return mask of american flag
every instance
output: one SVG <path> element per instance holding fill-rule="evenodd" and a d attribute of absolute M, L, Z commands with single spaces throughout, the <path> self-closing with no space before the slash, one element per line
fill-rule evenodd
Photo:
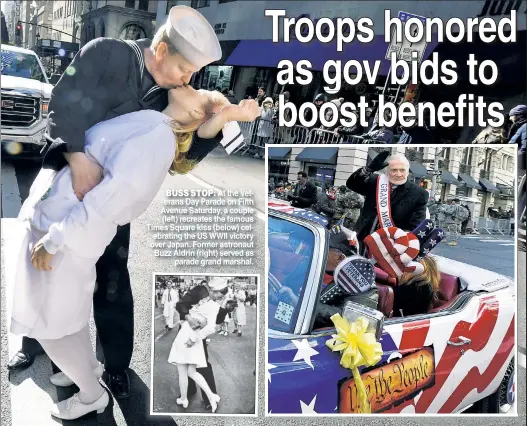
<path fill-rule="evenodd" d="M 321 215 L 315 213 L 311 211 L 302 209 L 295 209 L 291 214 L 295 216 L 299 216 L 305 219 L 311 220 L 324 226 L 327 226 L 329 222 L 327 218 Z"/>
<path fill-rule="evenodd" d="M 335 271 L 335 282 L 345 291 L 349 294 L 359 294 L 368 291 L 372 286 L 375 281 L 375 273 L 373 264 L 368 260 L 359 256 L 353 256 L 348 258 L 338 265 Z"/>
<path fill-rule="evenodd" d="M 5 50 L 1 50 L 1 65 L 2 69 L 5 67 L 10 67 L 15 59 L 16 57 L 16 53 Z"/>
<path fill-rule="evenodd" d="M 280 200 L 274 199 L 270 199 L 268 202 L 268 208 L 279 211 L 304 218 L 320 224 L 327 227 L 328 223 L 328 219 L 324 216 L 320 215 L 309 210 L 304 209 L 291 206 L 288 202 Z"/>
<path fill-rule="evenodd" d="M 386 227 L 378 230 L 365 238 L 364 242 L 368 248 L 369 253 L 374 257 L 380 268 L 394 278 L 400 277 L 404 272 L 422 272 L 422 265 L 412 261 L 418 256 L 420 247 L 418 237 L 412 233 L 408 233 L 396 227 Z"/>

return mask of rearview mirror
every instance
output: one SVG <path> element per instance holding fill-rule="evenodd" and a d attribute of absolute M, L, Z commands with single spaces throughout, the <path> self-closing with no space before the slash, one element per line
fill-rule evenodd
<path fill-rule="evenodd" d="M 60 80 L 61 74 L 52 74 L 48 79 L 50 84 L 54 85 Z"/>

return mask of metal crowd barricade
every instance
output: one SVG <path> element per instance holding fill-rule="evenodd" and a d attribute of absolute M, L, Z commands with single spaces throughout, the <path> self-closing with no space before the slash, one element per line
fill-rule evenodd
<path fill-rule="evenodd" d="M 493 232 L 495 225 L 495 220 L 493 219 L 489 219 L 484 217 L 480 217 L 478 220 L 477 228 L 480 232 L 484 231 L 490 235 L 494 233 Z"/>
<path fill-rule="evenodd" d="M 317 129 L 312 129 L 309 133 L 309 141 L 306 143 L 315 144 L 338 144 L 342 143 L 343 137 L 335 132 L 327 130 Z"/>
<path fill-rule="evenodd" d="M 510 231 L 510 219 L 498 219 L 496 225 L 496 232 L 497 232 L 503 235 L 509 235 Z"/>
<path fill-rule="evenodd" d="M 495 234 L 507 235 L 510 231 L 510 219 L 492 219 L 480 217 L 478 221 L 478 230 L 483 231 L 490 235 Z"/>
<path fill-rule="evenodd" d="M 342 143 L 345 144 L 360 144 L 371 143 L 371 140 L 365 139 L 364 137 L 356 135 L 351 135 L 349 136 L 343 136 L 343 140 Z"/>
<path fill-rule="evenodd" d="M 277 123 L 271 121 L 258 118 L 253 122 L 241 122 L 239 123 L 244 139 L 243 144 L 235 151 L 244 155 L 252 149 L 258 151 L 257 153 L 263 155 L 266 144 L 271 144 L 276 143 L 275 141 L 277 133 L 276 129 L 278 128 Z"/>
<path fill-rule="evenodd" d="M 283 144 L 303 144 L 308 143 L 309 139 L 309 135 L 310 129 L 300 125 L 295 125 L 291 127 L 277 127 L 277 137 L 274 143 Z"/>

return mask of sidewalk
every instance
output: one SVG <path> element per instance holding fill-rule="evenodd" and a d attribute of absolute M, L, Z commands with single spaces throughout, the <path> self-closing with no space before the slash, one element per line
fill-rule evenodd
<path fill-rule="evenodd" d="M 198 166 L 191 173 L 191 175 L 217 188 L 232 187 L 228 182 L 238 181 L 239 185 L 238 189 L 253 189 L 255 193 L 254 198 L 255 203 L 254 207 L 264 213 L 266 208 L 267 190 L 265 179 L 265 162 L 248 156 L 234 155 L 227 155 L 222 148 L 217 148 Z M 261 188 L 261 190 L 254 190 L 254 188 Z M 204 167 L 208 165 L 213 167 Z"/>

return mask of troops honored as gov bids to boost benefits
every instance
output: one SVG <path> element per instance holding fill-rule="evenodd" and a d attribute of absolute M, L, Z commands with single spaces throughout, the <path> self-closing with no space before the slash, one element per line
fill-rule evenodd
<path fill-rule="evenodd" d="M 454 18 L 444 21 L 439 18 L 410 18 L 403 24 L 399 18 L 391 16 L 390 11 L 386 9 L 384 17 L 384 38 L 386 42 L 400 42 L 418 43 L 424 40 L 429 44 L 434 37 L 440 43 L 448 40 L 453 43 L 464 41 L 470 43 L 479 38 L 484 43 L 492 43 L 498 39 L 503 43 L 513 43 L 517 41 L 516 11 L 512 9 L 510 17 L 504 17 L 498 23 L 491 18 L 469 18 L 465 20 Z M 455 104 L 445 102 L 437 106 L 430 102 L 415 105 L 408 101 L 397 106 L 392 102 L 386 102 L 384 95 L 379 95 L 379 125 L 391 127 L 398 121 L 402 127 L 423 126 L 425 121 L 425 111 L 429 113 L 431 127 L 438 125 L 448 127 L 453 125 L 464 126 L 465 118 L 470 126 L 474 125 L 499 127 L 504 124 L 503 105 L 497 102 L 487 104 L 482 96 L 476 97 L 472 94 L 460 94 Z M 350 18 L 321 18 L 315 23 L 306 17 L 298 19 L 285 17 L 285 10 L 267 10 L 265 15 L 273 18 L 273 42 L 278 42 L 281 32 L 285 43 L 289 42 L 292 32 L 300 43 L 308 43 L 315 38 L 324 44 L 336 40 L 336 51 L 341 52 L 345 43 L 349 43 L 355 40 L 361 43 L 371 43 L 375 37 L 372 18 L 361 18 L 356 21 Z M 279 95 L 279 126 L 291 127 L 296 124 L 309 127 L 319 120 L 326 127 L 335 126 L 341 115 L 340 125 L 350 127 L 359 123 L 366 127 L 368 123 L 366 111 L 370 106 L 363 95 L 358 103 L 344 102 L 338 111 L 336 104 L 328 103 L 318 110 L 312 103 L 305 103 L 298 108 Z M 390 84 L 403 85 L 407 83 L 429 85 L 443 84 L 447 86 L 455 85 L 458 79 L 456 62 L 452 60 L 440 61 L 437 52 L 432 53 L 431 58 L 421 62 L 417 51 L 413 51 L 410 63 L 399 57 L 396 52 L 390 52 Z M 327 60 L 322 69 L 326 93 L 340 92 L 343 81 L 354 86 L 365 79 L 371 86 L 377 82 L 382 63 L 381 59 L 373 62 L 353 60 L 343 62 L 339 60 Z M 277 82 L 282 85 L 298 83 L 304 86 L 313 82 L 312 65 L 309 60 L 301 60 L 294 64 L 289 60 L 281 60 L 278 65 Z M 473 85 L 493 85 L 500 76 L 497 64 L 489 60 L 479 62 L 474 54 L 469 54 L 466 61 L 469 73 L 468 80 Z M 332 120 L 326 120 L 327 109 L 332 111 Z M 305 120 L 306 110 L 310 110 L 312 120 Z M 290 114 L 284 114 L 286 108 Z"/>

